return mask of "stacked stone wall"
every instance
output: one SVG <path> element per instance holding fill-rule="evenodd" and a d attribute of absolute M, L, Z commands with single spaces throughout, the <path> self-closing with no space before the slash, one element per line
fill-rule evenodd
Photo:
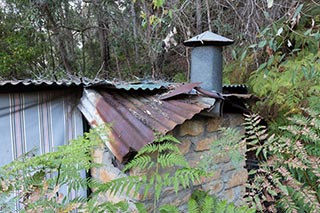
<path fill-rule="evenodd" d="M 215 195 L 219 198 L 227 200 L 241 205 L 245 191 L 245 185 L 248 175 L 247 171 L 244 167 L 245 163 L 244 161 L 235 167 L 226 153 L 218 153 L 214 158 L 214 167 L 213 176 L 202 179 L 186 190 L 181 190 L 176 194 L 171 187 L 163 190 L 159 203 L 160 206 L 164 204 L 172 204 L 178 207 L 180 210 L 185 211 L 187 207 L 187 203 L 193 191 L 197 189 L 201 189 L 209 192 L 209 194 Z M 198 166 L 200 162 L 209 151 L 211 144 L 215 142 L 220 136 L 219 128 L 224 127 L 230 127 L 237 128 L 243 133 L 244 131 L 242 126 L 243 118 L 241 114 L 227 114 L 220 118 L 213 118 L 202 116 L 197 116 L 181 125 L 176 127 L 173 131 L 168 133 L 173 135 L 182 142 L 178 147 L 192 168 Z M 92 176 L 103 182 L 107 182 L 114 179 L 128 175 L 122 172 L 112 164 L 112 155 L 102 146 L 101 149 L 94 150 L 94 156 L 97 163 L 101 163 L 103 166 L 97 169 L 92 170 Z M 130 202 L 143 202 L 151 212 L 153 206 L 152 195 L 152 191 L 151 194 L 144 199 L 141 193 L 134 197 L 118 196 L 105 196 L 101 197 L 101 201 L 113 201 L 126 200 Z M 151 171 L 131 170 L 129 175 L 138 175 Z M 240 150 L 245 154 L 245 149 Z"/>

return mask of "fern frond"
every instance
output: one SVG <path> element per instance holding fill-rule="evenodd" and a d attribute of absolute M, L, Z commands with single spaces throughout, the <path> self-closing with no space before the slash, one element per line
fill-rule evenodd
<path fill-rule="evenodd" d="M 220 213 L 226 212 L 226 208 L 228 207 L 228 204 L 226 200 L 222 200 L 224 201 L 217 202 L 215 208 L 215 212 Z"/>
<path fill-rule="evenodd" d="M 188 205 L 188 212 L 191 213 L 198 213 L 200 212 L 200 208 L 197 202 L 195 201 L 197 200 L 195 200 L 191 198 L 190 200 L 189 198 Z"/>
<path fill-rule="evenodd" d="M 202 204 L 202 212 L 206 212 L 211 213 L 211 212 L 213 213 L 214 211 L 214 201 L 213 197 L 209 196 L 206 196 L 203 201 Z"/>
<path fill-rule="evenodd" d="M 139 151 L 136 155 L 135 157 L 138 158 L 138 157 L 146 154 L 150 154 L 158 151 L 159 147 L 158 149 L 158 144 L 152 143 L 150 144 L 145 145 L 140 151 L 139 149 Z"/>
<path fill-rule="evenodd" d="M 246 135 L 245 140 L 248 146 L 248 151 L 252 151 L 256 150 L 260 151 L 256 153 L 258 155 L 263 147 L 262 146 L 265 140 L 268 138 L 267 129 L 265 126 L 260 125 L 262 119 L 259 115 L 255 114 L 245 114 L 245 121 L 244 125 L 246 133 Z"/>
<path fill-rule="evenodd" d="M 303 206 L 307 209 L 311 208 L 311 213 L 313 209 L 314 210 L 320 210 L 320 204 L 318 200 L 317 199 L 317 192 L 312 189 L 311 187 L 305 186 L 300 189 L 298 193 L 300 194 L 301 192 L 301 196 L 299 200 L 303 201 Z"/>
<path fill-rule="evenodd" d="M 160 153 L 164 151 L 171 151 L 179 153 L 180 151 L 176 145 L 180 143 L 181 142 L 174 137 L 170 135 L 165 135 L 167 136 L 162 136 L 161 138 L 157 138 L 153 143 L 145 145 L 139 152 L 136 156 L 136 157 L 140 157 L 139 156 L 147 153 L 160 152 Z"/>
<path fill-rule="evenodd" d="M 145 184 L 147 180 L 146 176 L 127 176 L 129 177 L 124 177 L 112 180 L 112 181 L 105 183 L 101 184 L 93 193 L 96 194 L 107 192 L 108 192 L 112 195 L 121 194 L 129 195 L 129 192 L 130 194 L 133 187 L 133 194 L 134 194 L 138 193 L 143 185 L 144 184 Z"/>
<path fill-rule="evenodd" d="M 124 168 L 124 172 L 129 170 L 133 168 L 148 169 L 152 168 L 155 164 L 152 160 L 151 156 L 149 155 L 138 155 L 140 156 L 135 156 L 134 159 L 132 159 L 129 163 L 128 162 Z"/>
<path fill-rule="evenodd" d="M 285 210 L 285 212 L 292 213 L 297 213 L 298 208 L 295 204 L 293 200 L 292 201 L 291 197 L 287 196 L 282 198 L 279 201 L 279 205 L 283 207 Z"/>
<path fill-rule="evenodd" d="M 168 141 L 169 141 L 175 144 L 180 144 L 180 141 L 178 139 L 171 135 L 165 135 L 163 136 L 155 138 L 157 139 L 153 142 L 156 143 L 162 143 Z"/>
<path fill-rule="evenodd" d="M 155 195 L 155 199 L 158 200 L 159 200 L 162 188 L 163 188 L 163 180 L 161 176 L 162 175 L 156 174 L 155 175 L 155 181 L 156 183 L 154 189 L 155 189 L 154 193 Z"/>
<path fill-rule="evenodd" d="M 166 142 L 168 141 L 165 142 L 158 147 L 158 150 L 160 153 L 164 151 L 170 151 L 176 153 L 180 153 L 180 151 L 176 144 L 174 144 L 170 142 Z"/>
<path fill-rule="evenodd" d="M 255 201 L 257 206 L 261 205 L 262 207 L 267 209 L 274 206 L 270 205 L 268 207 L 264 206 L 264 201 L 278 201 L 277 207 L 288 212 L 297 212 L 300 208 L 310 212 L 315 212 L 319 211 L 320 196 L 319 179 L 319 163 L 320 147 L 316 145 L 319 144 L 320 133 L 319 129 L 313 128 L 320 125 L 318 113 L 312 113 L 317 117 L 312 117 L 308 112 L 305 116 L 299 115 L 293 116 L 289 121 L 289 125 L 279 128 L 280 133 L 268 138 L 264 145 L 268 153 L 266 164 L 261 164 L 253 183 L 258 188 L 252 189 L 256 191 L 251 200 Z M 258 196 L 261 192 L 257 189 L 263 185 L 263 196 Z M 249 129 L 253 131 L 254 127 Z M 262 177 L 264 181 L 260 181 Z"/>
<path fill-rule="evenodd" d="M 312 168 L 311 170 L 313 173 L 317 178 L 317 183 L 320 183 L 320 157 L 310 156 L 309 160 L 311 161 Z M 320 188 L 320 185 L 319 186 Z"/>
<path fill-rule="evenodd" d="M 184 157 L 180 154 L 176 154 L 176 153 L 169 152 L 169 153 L 160 154 L 158 158 L 158 162 L 162 168 L 169 167 L 171 167 L 175 165 L 178 166 L 188 166 L 188 164 Z"/>
<path fill-rule="evenodd" d="M 98 203 L 96 200 L 92 199 L 90 200 L 89 201 L 87 206 L 84 210 L 84 212 L 93 212 L 97 213 L 114 212 L 126 212 L 130 213 L 128 211 L 129 206 L 127 202 L 123 201 L 117 202 L 118 203 L 108 202 Z"/>
<path fill-rule="evenodd" d="M 162 206 L 159 208 L 160 213 L 180 213 L 180 212 L 177 207 L 176 207 L 172 205 L 167 204 Z"/>
<path fill-rule="evenodd" d="M 146 184 L 144 188 L 144 192 L 143 193 L 145 199 L 152 188 L 156 183 L 155 182 L 155 175 L 152 175 L 149 180 Z"/>
<path fill-rule="evenodd" d="M 141 203 L 135 203 L 137 209 L 139 213 L 147 213 L 147 211 L 143 204 Z"/>
<path fill-rule="evenodd" d="M 298 158 L 296 157 L 292 157 L 294 158 L 291 158 L 285 161 L 284 164 L 290 168 L 293 169 L 298 169 L 305 170 L 310 167 L 307 166 L 307 165 Z"/>
<path fill-rule="evenodd" d="M 179 188 L 180 184 L 183 188 L 188 188 L 186 187 L 190 186 L 190 183 L 193 183 L 195 180 L 200 181 L 201 177 L 206 176 L 206 173 L 202 170 L 194 168 L 183 168 L 177 170 L 172 178 L 172 182 L 174 186 L 174 190 L 177 192 Z"/>

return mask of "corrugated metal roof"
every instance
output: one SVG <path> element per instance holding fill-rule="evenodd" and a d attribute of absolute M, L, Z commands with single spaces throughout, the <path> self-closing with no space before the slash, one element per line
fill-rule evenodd
<path fill-rule="evenodd" d="M 174 88 L 174 89 L 169 91 L 169 92 L 162 94 L 161 93 L 160 99 L 163 100 L 171 98 L 177 96 L 177 95 L 186 94 L 193 90 L 195 88 L 200 87 L 198 86 L 202 83 L 198 82 L 194 82 L 196 83 L 188 83 L 182 84 L 178 87 Z"/>
<path fill-rule="evenodd" d="M 223 85 L 223 93 L 226 94 L 234 93 L 235 94 L 248 94 L 248 87 L 246 85 L 242 84 L 233 84 L 229 85 Z"/>
<path fill-rule="evenodd" d="M 18 80 L 6 80 L 0 81 L 0 87 L 14 88 L 17 86 L 22 86 L 51 87 L 64 86 L 68 87 L 72 86 L 87 87 L 99 87 L 108 88 L 123 89 L 128 91 L 131 90 L 147 90 L 151 91 L 161 89 L 167 89 L 171 84 L 167 82 L 145 81 L 134 82 L 130 83 L 126 82 L 117 82 L 100 79 L 89 79 L 71 78 L 73 79 L 53 80 L 38 79 L 36 80 L 32 79 Z"/>
<path fill-rule="evenodd" d="M 113 82 L 105 80 L 86 80 L 78 78 L 74 78 L 70 79 L 54 80 L 37 79 L 33 79 L 15 80 L 6 80 L 0 81 L 0 86 L 15 86 L 19 85 L 28 86 L 76 86 L 89 86 L 97 84 L 112 85 L 113 85 Z"/>
<path fill-rule="evenodd" d="M 134 90 L 149 90 L 151 91 L 157 89 L 167 89 L 170 84 L 171 83 L 163 82 L 151 82 L 145 83 L 141 82 L 143 83 L 116 83 L 115 86 L 117 89 Z"/>
<path fill-rule="evenodd" d="M 105 143 L 120 162 L 125 162 L 128 155 L 132 151 L 139 151 L 145 145 L 154 141 L 156 132 L 164 134 L 172 130 L 178 125 L 183 123 L 205 109 L 213 108 L 215 102 L 215 98 L 202 97 L 198 95 L 191 95 L 171 97 L 171 99 L 161 100 L 159 94 L 151 94 L 135 92 L 122 91 L 118 90 L 116 91 L 103 89 L 99 90 L 85 89 L 80 103 L 79 108 L 92 126 L 97 126 L 106 122 L 111 124 L 111 131 L 108 137 L 110 139 Z"/>
<path fill-rule="evenodd" d="M 8 86 L 12 87 L 19 86 L 42 86 L 46 87 L 55 86 L 70 86 L 93 87 L 99 87 L 108 88 L 123 89 L 128 91 L 133 90 L 142 90 L 146 91 L 147 90 L 151 91 L 161 89 L 168 89 L 171 87 L 172 83 L 160 81 L 149 81 L 127 82 L 116 82 L 107 80 L 99 79 L 95 79 L 74 78 L 70 79 L 55 80 L 35 79 L 13 80 L 0 80 L 0 87 Z M 244 91 L 248 92 L 246 85 L 240 84 L 234 84 L 230 85 L 223 85 L 223 89 L 227 92 L 232 89 L 232 93 L 244 93 Z M 168 94 L 168 97 L 163 94 L 163 99 L 167 98 L 172 94 Z M 187 87 L 194 86 L 188 83 L 187 82 Z M 180 90 L 186 89 L 182 87 L 178 89 Z M 194 84 L 200 84 L 199 82 Z"/>

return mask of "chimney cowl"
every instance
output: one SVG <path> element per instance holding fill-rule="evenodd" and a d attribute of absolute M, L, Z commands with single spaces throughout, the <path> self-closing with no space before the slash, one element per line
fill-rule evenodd
<path fill-rule="evenodd" d="M 223 58 L 222 53 L 223 47 L 234 43 L 234 41 L 209 31 L 207 31 L 184 42 L 184 46 L 192 47 L 191 52 L 191 61 L 190 82 L 201 82 L 200 87 L 206 90 L 211 91 L 215 91 L 222 94 L 222 76 Z M 213 110 L 208 114 L 215 116 L 222 116 L 222 104 L 221 100 L 215 100 L 217 101 Z"/>
<path fill-rule="evenodd" d="M 183 45 L 191 47 L 204 46 L 226 46 L 234 43 L 234 41 L 225 37 L 219 35 L 211 32 L 209 31 L 207 31 L 195 36 L 188 40 L 184 41 Z"/>

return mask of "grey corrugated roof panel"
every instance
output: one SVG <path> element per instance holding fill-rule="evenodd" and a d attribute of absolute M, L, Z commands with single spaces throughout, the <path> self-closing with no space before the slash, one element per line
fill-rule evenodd
<path fill-rule="evenodd" d="M 162 82 L 133 83 L 121 82 L 116 82 L 107 80 L 97 79 L 78 79 L 74 79 L 52 80 L 43 80 L 45 79 L 37 80 L 32 79 L 18 80 L 6 80 L 0 81 L 0 86 L 10 88 L 17 86 L 37 86 L 35 87 L 41 86 L 45 87 L 60 86 L 67 86 L 67 87 L 71 86 L 88 87 L 99 87 L 108 88 L 123 89 L 128 91 L 131 90 L 148 90 L 150 91 L 162 89 L 167 89 L 172 83 Z"/>
<path fill-rule="evenodd" d="M 71 86 L 87 87 L 96 86 L 103 86 L 107 88 L 115 88 L 115 83 L 111 81 L 99 79 L 95 79 L 91 80 L 92 79 L 85 79 L 75 78 L 73 79 L 54 80 L 38 79 L 34 79 L 14 80 L 6 80 L 0 81 L 0 86 L 5 87 L 9 87 L 7 88 L 18 86 L 30 86 L 43 87 L 64 86 L 70 87 Z"/>
<path fill-rule="evenodd" d="M 214 106 L 215 102 L 214 98 L 203 97 L 199 95 L 178 95 L 162 101 L 159 94 L 141 93 L 134 91 L 123 90 L 93 89 L 85 89 L 80 103 L 78 107 L 92 126 L 97 126 L 106 122 L 111 124 L 111 131 L 108 135 L 106 144 L 110 150 L 120 162 L 125 162 L 127 157 L 132 150 L 139 151 L 145 145 L 154 141 L 156 132 L 164 134 L 172 130 L 178 125 L 183 123 L 197 114 L 206 109 L 210 109 Z"/>
<path fill-rule="evenodd" d="M 10 80 L 0 81 L 0 86 L 15 86 L 19 85 L 24 86 L 69 86 L 73 85 L 75 86 L 79 86 L 83 84 L 81 81 L 77 81 L 73 80 L 72 81 L 68 80 L 60 80 L 56 81 L 44 80 L 36 80 L 26 79 L 24 80 Z"/>
<path fill-rule="evenodd" d="M 244 84 L 225 84 L 224 83 L 223 88 L 246 88 L 248 87 Z"/>
<path fill-rule="evenodd" d="M 148 83 L 116 83 L 115 86 L 118 89 L 123 89 L 128 91 L 131 90 L 149 90 L 151 91 L 159 89 L 167 89 L 171 84 L 172 83 L 164 82 L 152 82 Z"/>
<path fill-rule="evenodd" d="M 234 41 L 230 39 L 217 34 L 209 31 L 207 31 L 195 36 L 190 39 L 183 42 L 184 45 L 187 46 L 193 47 L 198 46 L 211 46 L 209 45 L 216 46 L 225 46 L 234 43 Z"/>
<path fill-rule="evenodd" d="M 241 94 L 248 94 L 249 91 L 247 86 L 243 84 L 231 84 L 229 85 L 223 85 L 223 93 L 233 93 L 238 94 L 236 93 Z"/>

